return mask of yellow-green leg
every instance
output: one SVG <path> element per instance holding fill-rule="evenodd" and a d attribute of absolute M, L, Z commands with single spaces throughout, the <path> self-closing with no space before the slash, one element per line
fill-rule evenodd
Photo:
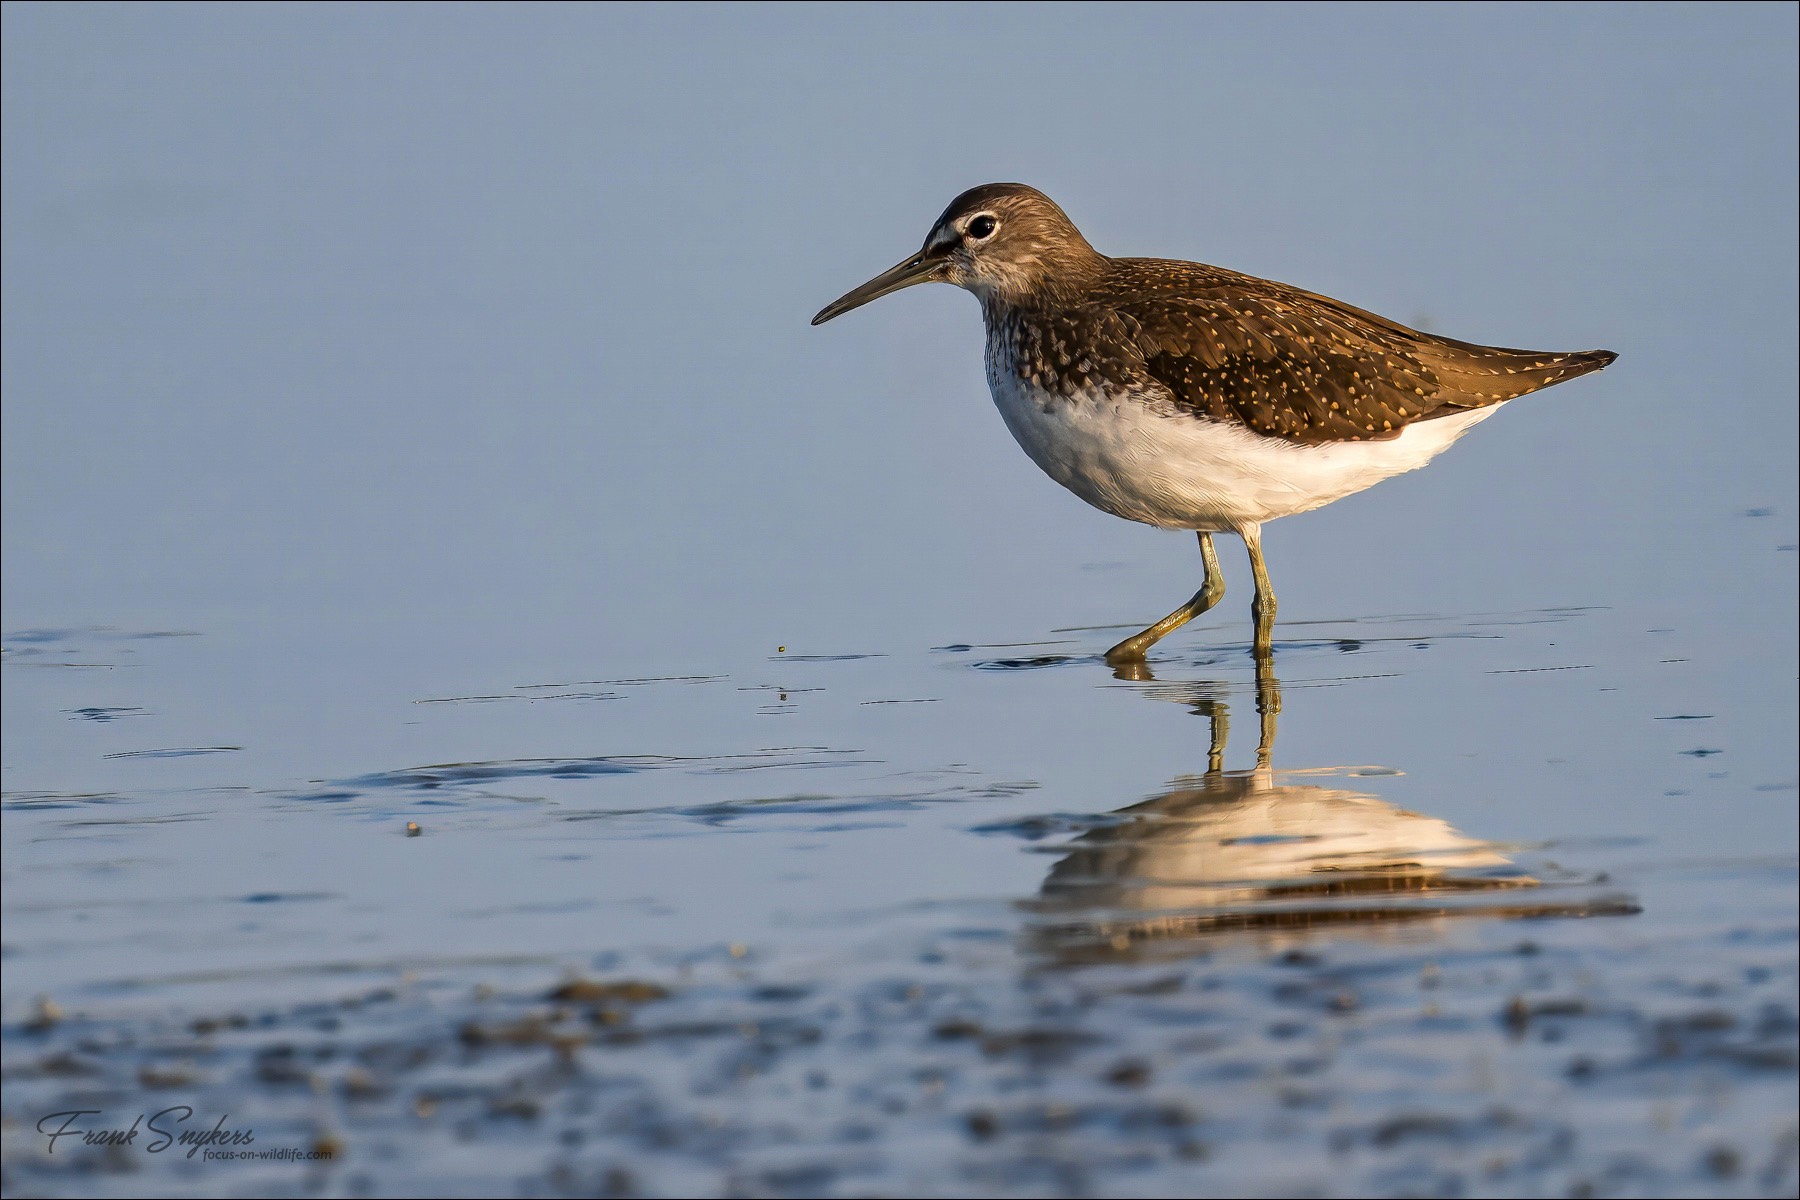
<path fill-rule="evenodd" d="M 1210 533 L 1202 531 L 1197 533 L 1205 570 L 1204 586 L 1185 604 L 1143 631 L 1124 640 L 1107 651 L 1106 660 L 1110 665 L 1119 666 L 1143 661 L 1147 649 L 1169 633 L 1215 606 L 1223 598 L 1225 586 Z"/>
<path fill-rule="evenodd" d="M 1258 657 L 1272 654 L 1273 628 L 1277 605 L 1263 556 L 1259 526 L 1248 526 L 1239 531 L 1246 544 L 1253 573 L 1255 592 L 1252 611 L 1255 628 L 1253 650 Z"/>

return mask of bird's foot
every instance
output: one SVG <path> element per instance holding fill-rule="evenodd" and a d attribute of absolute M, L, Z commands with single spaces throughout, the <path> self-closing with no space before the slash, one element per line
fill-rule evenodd
<path fill-rule="evenodd" d="M 1138 635 L 1121 642 L 1108 650 L 1105 654 L 1107 664 L 1116 668 L 1127 668 L 1144 664 L 1147 650 L 1153 642 Z"/>

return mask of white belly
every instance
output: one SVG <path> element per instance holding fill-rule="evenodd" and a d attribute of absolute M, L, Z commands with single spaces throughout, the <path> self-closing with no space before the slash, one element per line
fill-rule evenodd
<path fill-rule="evenodd" d="M 1019 445 L 1048 475 L 1091 504 L 1114 515 L 1161 527 L 1213 531 L 1237 530 L 1327 504 L 1397 474 L 1422 467 L 1475 424 L 1496 412 L 1500 405 L 1415 423 L 1391 440 L 1301 446 L 1246 431 L 1238 426 L 1178 413 L 1163 415 L 1138 398 L 1109 399 L 1096 390 L 1070 399 L 1034 388 L 1013 374 L 993 372 L 989 379 L 997 407 Z"/>

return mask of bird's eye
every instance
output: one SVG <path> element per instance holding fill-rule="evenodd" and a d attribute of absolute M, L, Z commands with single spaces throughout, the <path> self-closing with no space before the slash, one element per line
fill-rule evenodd
<path fill-rule="evenodd" d="M 976 240 L 984 240 L 993 234 L 997 227 L 998 221 L 992 215 L 982 214 L 971 220 L 966 227 L 966 231 L 969 237 Z"/>

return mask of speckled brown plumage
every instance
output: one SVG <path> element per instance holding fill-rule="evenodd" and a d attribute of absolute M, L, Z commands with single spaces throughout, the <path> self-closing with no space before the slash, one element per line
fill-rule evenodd
<path fill-rule="evenodd" d="M 1324 296 L 1205 264 L 1157 259 L 1103 259 L 1077 292 L 1064 291 L 1049 303 L 984 303 L 991 330 L 1010 342 L 1009 360 L 1051 391 L 1077 392 L 1093 383 L 1162 398 L 1174 409 L 1306 446 L 1396 437 L 1411 422 L 1493 405 L 1602 368 L 1617 356 L 1607 351 L 1555 353 L 1482 346 L 1427 334 Z"/>

